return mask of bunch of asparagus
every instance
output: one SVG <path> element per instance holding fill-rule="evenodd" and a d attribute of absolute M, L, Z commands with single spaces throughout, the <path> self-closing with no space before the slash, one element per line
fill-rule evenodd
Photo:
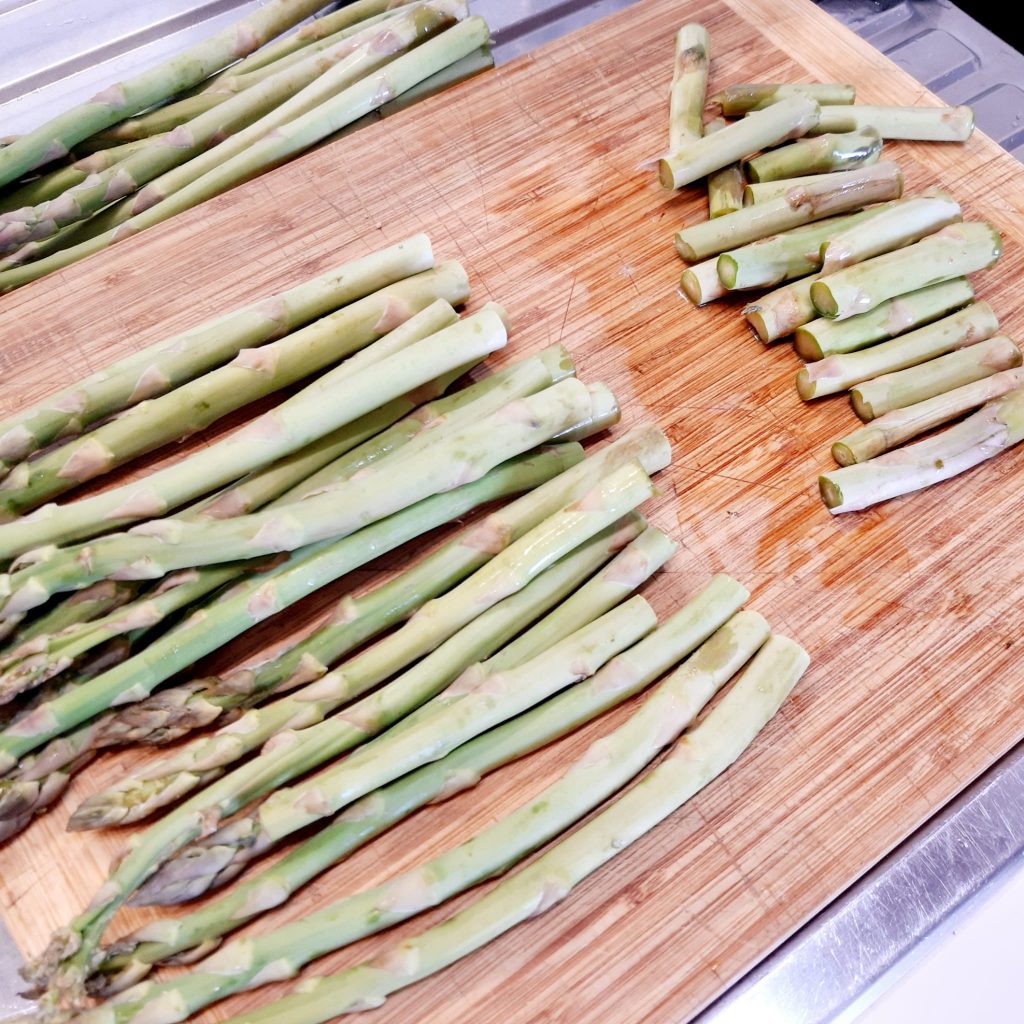
<path fill-rule="evenodd" d="M 360 0 L 281 36 L 325 5 L 325 0 L 273 0 L 226 31 L 159 66 L 114 86 L 0 150 L 0 290 L 9 290 L 57 270 L 166 219 L 286 161 L 321 142 L 403 108 L 492 66 L 487 27 L 482 18 L 469 17 L 466 0 Z"/>
<path fill-rule="evenodd" d="M 853 511 L 948 478 L 1020 441 L 1018 405 L 1024 407 L 1022 353 L 1011 339 L 998 335 L 998 322 L 987 303 L 977 301 L 967 276 L 990 266 L 1001 256 L 1001 236 L 989 223 L 963 222 L 960 204 L 938 188 L 905 197 L 898 165 L 880 158 L 883 139 L 966 141 L 974 120 L 969 108 L 890 108 L 855 105 L 855 88 L 838 84 L 746 84 L 727 87 L 711 101 L 724 115 L 747 115 L 730 126 L 718 117 L 703 125 L 710 46 L 705 28 L 688 24 L 678 32 L 670 106 L 669 154 L 660 163 L 661 183 L 673 189 L 707 176 L 709 219 L 676 232 L 675 248 L 691 266 L 681 274 L 681 291 L 697 306 L 737 291 L 775 288 L 743 309 L 747 321 L 765 345 L 792 334 L 795 351 L 807 361 L 795 381 L 804 400 L 849 390 L 855 411 L 867 425 L 835 443 L 832 454 L 842 468 L 820 477 L 820 495 L 831 512 Z M 976 409 L 963 423 L 897 453 L 888 450 Z"/>

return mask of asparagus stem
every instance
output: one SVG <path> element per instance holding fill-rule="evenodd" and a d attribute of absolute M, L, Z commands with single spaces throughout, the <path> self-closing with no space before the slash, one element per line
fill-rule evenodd
<path fill-rule="evenodd" d="M 181 167 L 189 182 L 171 193 L 162 178 L 154 180 L 141 191 L 134 204 L 132 216 L 114 228 L 30 264 L 0 273 L 0 291 L 13 289 L 62 268 L 180 213 L 296 156 L 313 145 L 487 43 L 489 32 L 484 19 L 471 16 L 395 59 L 378 70 L 321 102 L 318 106 L 256 139 L 242 152 L 222 162 L 211 153 L 193 159 L 201 161 L 208 156 L 214 164 L 193 180 L 194 166 Z M 145 209 L 138 213 L 135 208 L 144 205 Z"/>
<path fill-rule="evenodd" d="M 696 140 L 686 141 L 659 161 L 659 181 L 665 189 L 679 188 L 738 161 L 763 148 L 804 135 L 817 123 L 820 109 L 815 101 L 804 96 L 792 96 L 715 133 Z"/>
<path fill-rule="evenodd" d="M 713 103 L 718 103 L 723 115 L 733 117 L 764 109 L 787 98 L 798 97 L 808 97 L 821 105 L 852 104 L 855 98 L 855 86 L 835 83 L 741 83 L 727 87 L 711 98 Z"/>
<path fill-rule="evenodd" d="M 774 635 L 715 707 L 675 745 L 668 757 L 637 784 L 577 831 L 559 841 L 527 867 L 509 877 L 444 922 L 399 943 L 373 958 L 331 977 L 307 981 L 286 998 L 232 1018 L 229 1024 L 315 1024 L 345 1013 L 380 1005 L 387 995 L 443 969 L 521 923 L 550 909 L 580 882 L 674 812 L 732 764 L 740 756 L 781 705 L 806 668 L 808 656 L 796 643 Z"/>
<path fill-rule="evenodd" d="M 244 57 L 270 39 L 314 13 L 323 5 L 321 0 L 272 0 L 223 31 L 197 44 L 188 50 L 127 80 L 108 87 L 89 100 L 74 107 L 0 150 L 0 185 L 13 181 L 28 171 L 66 154 L 75 144 L 108 126 L 194 85 L 239 57 Z"/>
<path fill-rule="evenodd" d="M 257 347 L 356 300 L 432 267 L 434 262 L 428 238 L 421 234 L 369 255 L 348 262 L 299 285 L 168 338 L 112 364 L 0 423 L 0 473 L 60 436 L 74 435 L 101 419 L 150 397 L 155 397 L 235 357 L 242 349 Z"/>
<path fill-rule="evenodd" d="M 702 120 L 710 56 L 710 42 L 706 27 L 697 23 L 689 23 L 678 29 L 675 38 L 675 59 L 670 96 L 669 131 L 669 151 L 673 152 L 690 142 L 703 136 Z"/>
<path fill-rule="evenodd" d="M 32 641 L 39 637 L 57 633 L 77 625 L 90 622 L 118 609 L 135 595 L 135 586 L 129 582 L 109 581 L 105 580 L 73 594 L 21 627 L 18 637 L 19 643 Z"/>
<path fill-rule="evenodd" d="M 333 731 L 345 732 L 343 718 L 326 721 L 294 743 L 278 747 L 200 793 L 139 835 L 87 909 L 55 936 L 48 950 L 25 974 L 38 988 L 46 985 L 48 1005 L 77 1004 L 85 978 L 90 973 L 97 945 L 111 916 L 162 861 L 193 839 L 214 829 L 219 820 L 303 771 L 303 751 L 319 758 L 323 752 L 314 740 L 310 751 L 307 738 Z M 485 600 L 473 599 L 454 621 L 453 630 L 508 593 L 515 581 L 537 574 L 586 538 L 606 527 L 651 493 L 651 484 L 637 463 L 627 462 L 571 505 L 545 522 L 540 533 L 520 540 L 490 561 L 492 577 L 477 575 L 486 581 Z M 530 507 L 537 508 L 568 490 L 574 493 L 596 470 L 607 468 L 607 459 L 594 459 L 530 495 Z M 420 646 L 407 658 L 433 649 L 442 633 L 436 612 L 425 609 L 408 624 L 416 623 Z M 663 458 L 661 443 L 648 434 L 632 437 L 613 454 L 617 455 L 632 446 L 648 447 L 655 463 Z M 615 636 L 623 640 L 643 617 L 630 607 L 627 626 Z M 503 536 L 493 532 L 494 519 L 483 526 L 480 543 Z M 354 560 L 367 557 L 364 537 L 358 539 Z M 319 681 L 325 695 L 338 677 Z M 549 543 L 539 544 L 539 538 L 548 538 Z"/>
<path fill-rule="evenodd" d="M 914 367 L 940 356 L 985 340 L 996 334 L 999 323 L 989 303 L 974 303 L 947 317 L 896 338 L 860 351 L 836 355 L 807 365 L 797 373 L 796 384 L 799 394 L 805 401 L 843 391 L 882 375 Z"/>
<path fill-rule="evenodd" d="M 680 289 L 693 304 L 699 306 L 725 296 L 729 290 L 721 281 L 717 268 L 717 258 L 710 259 L 693 265 L 682 272 L 680 280 Z"/>
<path fill-rule="evenodd" d="M 138 981 L 154 965 L 185 953 L 208 952 L 220 937 L 290 897 L 296 890 L 421 806 L 446 798 L 474 784 L 487 773 L 563 736 L 639 692 L 670 667 L 672 657 L 685 658 L 738 611 L 748 594 L 739 584 L 725 576 L 716 576 L 701 592 L 646 639 L 617 657 L 591 679 L 575 685 L 550 700 L 463 745 L 440 760 L 424 766 L 364 798 L 347 813 L 263 872 L 185 917 L 156 921 L 110 947 L 94 988 L 106 996 Z M 612 677 L 616 685 L 604 685 Z"/>
<path fill-rule="evenodd" d="M 847 170 L 875 163 L 879 158 L 882 147 L 881 137 L 872 127 L 841 134 L 825 134 L 806 139 L 801 139 L 780 148 L 749 159 L 745 164 L 746 176 L 753 182 L 773 182 L 783 179 Z"/>
<path fill-rule="evenodd" d="M 931 286 L 882 302 L 872 310 L 841 321 L 818 318 L 798 328 L 793 342 L 797 353 L 806 360 L 821 359 L 831 355 L 856 351 L 876 342 L 901 335 L 908 330 L 931 322 L 963 307 L 974 298 L 974 290 L 967 278 L 955 278 L 950 281 Z"/>
<path fill-rule="evenodd" d="M 885 208 L 885 204 L 859 212 L 830 218 L 767 237 L 721 254 L 711 260 L 724 287 L 731 290 L 747 290 L 776 284 L 818 271 L 821 261 L 821 244 L 835 233 L 855 224 L 872 219 Z"/>
<path fill-rule="evenodd" d="M 494 67 L 494 58 L 488 45 L 483 45 L 475 50 L 415 85 L 380 107 L 378 113 L 381 118 L 389 117 Z"/>
<path fill-rule="evenodd" d="M 824 277 L 812 286 L 811 297 L 818 312 L 825 317 L 840 320 L 870 310 L 885 300 L 982 269 L 993 264 L 1001 255 L 1001 239 L 997 230 L 988 222 L 968 222 L 948 226 L 914 244 L 867 260 Z"/>
<path fill-rule="evenodd" d="M 839 465 L 846 466 L 866 462 L 907 441 L 954 419 L 1010 392 L 1024 386 L 1024 370 L 1018 368 L 998 372 L 990 377 L 967 384 L 905 408 L 895 409 L 875 419 L 833 444 L 832 456 Z"/>
<path fill-rule="evenodd" d="M 708 175 L 707 184 L 708 189 L 709 217 L 713 218 L 734 212 L 743 207 L 745 180 L 741 164 L 736 162 Z M 712 134 L 729 126 L 723 118 L 714 118 L 705 127 L 705 133 Z"/>
<path fill-rule="evenodd" d="M 951 478 L 993 457 L 1024 439 L 1024 389 L 1017 388 L 990 402 L 961 422 L 926 439 L 860 464 L 848 466 L 823 475 L 818 479 L 822 500 L 833 514 L 863 509 L 882 501 L 918 490 Z"/>
<path fill-rule="evenodd" d="M 906 198 L 893 204 L 874 220 L 870 229 L 863 225 L 857 225 L 839 233 L 822 246 L 822 272 L 828 273 L 916 242 L 942 228 L 962 220 L 960 205 L 944 192 L 935 189 L 917 196 Z"/>
<path fill-rule="evenodd" d="M 686 262 L 695 262 L 716 254 L 832 215 L 860 209 L 868 204 L 899 198 L 903 185 L 902 173 L 893 162 L 883 161 L 872 166 L 837 173 L 828 180 L 792 189 L 783 197 L 683 228 L 675 234 L 675 247 Z M 771 107 L 765 113 L 779 108 Z"/>
<path fill-rule="evenodd" d="M 801 326 L 815 319 L 817 313 L 810 296 L 811 285 L 821 277 L 818 274 L 793 281 L 771 292 L 744 307 L 743 314 L 763 344 L 770 344 L 791 333 Z"/>
<path fill-rule="evenodd" d="M 891 411 L 916 404 L 1005 370 L 1021 366 L 1022 354 L 1016 344 L 1007 337 L 997 336 L 910 368 L 886 374 L 860 384 L 851 390 L 851 401 L 858 416 L 866 422 Z"/>
<path fill-rule="evenodd" d="M 944 107 L 916 107 L 853 105 L 844 107 L 834 106 L 824 109 L 817 125 L 811 132 L 850 132 L 870 126 L 877 130 L 883 139 L 896 139 L 930 141 L 964 142 L 970 137 L 974 126 L 974 112 L 969 106 Z"/>

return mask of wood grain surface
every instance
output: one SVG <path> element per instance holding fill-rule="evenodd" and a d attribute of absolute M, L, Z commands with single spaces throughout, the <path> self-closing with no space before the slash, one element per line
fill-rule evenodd
<path fill-rule="evenodd" d="M 1016 521 L 1024 450 L 1017 450 L 931 491 L 837 520 L 816 498 L 816 475 L 831 464 L 827 446 L 857 422 L 844 397 L 804 406 L 792 386 L 798 362 L 787 345 L 766 351 L 743 327 L 735 300 L 697 311 L 678 295 L 672 231 L 705 215 L 697 188 L 673 196 L 659 189 L 651 164 L 664 145 L 674 29 L 693 18 L 709 26 L 714 54 L 710 88 L 738 80 L 854 81 L 864 103 L 935 102 L 922 86 L 805 0 L 646 0 L 408 112 L 333 144 L 104 254 L 0 300 L 0 407 L 9 411 L 125 351 L 418 230 L 429 232 L 439 257 L 463 259 L 474 283 L 472 309 L 493 298 L 511 310 L 515 330 L 505 361 L 560 339 L 576 353 L 584 378 L 609 381 L 625 404 L 627 424 L 653 415 L 669 434 L 676 454 L 651 517 L 683 542 L 680 552 L 644 593 L 668 614 L 715 571 L 727 571 L 751 587 L 754 607 L 812 651 L 814 665 L 780 715 L 736 767 L 648 837 L 593 877 L 564 904 L 366 1016 L 367 1021 L 652 1024 L 685 1020 L 910 832 L 1021 737 L 1024 726 L 1022 658 L 1024 535 Z M 624 719 L 629 706 L 390 831 L 322 878 L 257 930 L 369 885 L 452 844 L 539 791 L 590 741 Z M 93 766 L 57 809 L 0 854 L 0 896 L 7 925 L 28 954 L 89 899 L 125 834 L 64 835 L 63 822 L 81 798 L 139 762 L 140 754 L 111 754 Z M 1021 328 L 1024 169 L 978 132 L 966 146 L 890 144 L 912 188 L 938 183 L 1005 232 L 1005 256 L 975 282 L 1012 336 Z M 233 664 L 309 622 L 342 592 L 340 584 L 198 668 Z M 315 965 L 336 970 L 449 913 L 461 900 Z M 230 1001 L 203 1020 L 215 1020 L 284 990 L 281 985 Z M 118 918 L 117 935 L 154 915 L 135 910 Z"/>

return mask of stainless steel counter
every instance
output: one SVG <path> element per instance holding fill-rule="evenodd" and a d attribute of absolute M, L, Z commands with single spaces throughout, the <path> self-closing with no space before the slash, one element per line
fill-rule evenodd
<path fill-rule="evenodd" d="M 780 947 L 699 1017 L 700 1024 L 746 1024 L 750 1021 L 826 1024 L 854 1003 L 890 968 L 976 893 L 1024 857 L 1024 749 L 1015 750 Z M 19 133 L 109 83 L 163 58 L 236 19 L 242 11 L 258 6 L 255 0 L 151 0 L 135 5 L 112 0 L 0 0 L 0 136 Z M 1024 155 L 1024 57 L 944 0 L 820 0 L 823 6 L 949 102 L 974 105 L 979 127 L 1023 159 Z M 495 58 L 501 63 L 628 4 L 633 0 L 473 0 L 473 9 L 487 18 L 495 35 Z M 17 953 L 0 924 L 0 1021 L 24 1011 L 28 1005 L 17 998 Z"/>

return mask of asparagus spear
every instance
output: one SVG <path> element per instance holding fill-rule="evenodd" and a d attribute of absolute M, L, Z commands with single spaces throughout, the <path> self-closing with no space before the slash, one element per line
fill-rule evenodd
<path fill-rule="evenodd" d="M 25 266 L 0 272 L 0 291 L 10 290 L 62 268 L 165 220 L 289 160 L 349 124 L 487 43 L 489 31 L 482 18 L 472 17 L 457 24 L 320 103 L 318 107 L 261 136 L 240 153 L 213 166 L 193 180 L 194 166 L 185 173 L 189 182 L 171 194 L 162 178 L 154 180 L 139 193 L 137 204 L 153 203 L 115 227 Z"/>
<path fill-rule="evenodd" d="M 825 317 L 839 320 L 868 311 L 887 299 L 983 269 L 993 264 L 1001 255 L 1001 239 L 997 230 L 988 222 L 968 222 L 949 225 L 916 243 L 835 272 L 814 283 L 811 289 L 811 297 L 818 312 Z"/>
<path fill-rule="evenodd" d="M 822 272 L 829 273 L 918 241 L 937 230 L 962 220 L 960 205 L 951 197 L 937 188 L 913 197 L 909 197 L 892 204 L 868 229 L 863 225 L 854 226 L 839 233 L 822 246 Z"/>
<path fill-rule="evenodd" d="M 76 434 L 99 420 L 147 398 L 154 397 L 227 361 L 243 349 L 260 346 L 358 299 L 434 266 L 429 240 L 422 233 L 395 245 L 346 263 L 301 284 L 135 352 L 0 423 L 0 474 L 6 473 L 12 465 L 59 437 Z"/>
<path fill-rule="evenodd" d="M 832 215 L 860 209 L 868 204 L 899 198 L 903 185 L 902 173 L 896 165 L 887 160 L 856 170 L 840 172 L 824 183 L 815 183 L 792 189 L 783 197 L 683 228 L 675 234 L 675 247 L 686 262 L 695 262 L 710 256 Z M 779 108 L 771 107 L 765 113 Z"/>
<path fill-rule="evenodd" d="M 380 107 L 378 113 L 381 118 L 389 117 L 411 106 L 494 67 L 494 59 L 489 45 L 484 45 L 430 76 Z"/>
<path fill-rule="evenodd" d="M 893 410 L 911 406 L 995 374 L 1022 365 L 1022 354 L 1016 344 L 1007 337 L 998 336 L 907 369 L 886 374 L 860 384 L 851 390 L 851 401 L 858 416 L 866 422 Z"/>
<path fill-rule="evenodd" d="M 828 133 L 801 140 L 749 159 L 745 164 L 746 176 L 753 182 L 773 182 L 783 179 L 846 170 L 875 163 L 881 153 L 882 141 L 877 131 L 870 127 L 841 134 Z"/>
<path fill-rule="evenodd" d="M 445 266 L 392 284 L 272 343 L 257 349 L 242 349 L 234 360 L 162 396 L 142 402 L 123 415 L 29 463 L 17 465 L 0 484 L 0 515 L 9 519 L 160 446 L 203 429 L 233 411 L 303 379 L 384 338 L 366 354 L 372 360 L 418 338 L 420 333 L 395 332 L 412 316 L 442 297 L 456 303 L 466 300 L 469 286 L 460 266 Z M 334 381 L 353 379 L 368 360 L 355 357 L 338 365 L 329 378 Z M 443 307 L 435 317 L 440 330 L 447 318 Z"/>
<path fill-rule="evenodd" d="M 799 394 L 805 401 L 846 390 L 879 376 L 919 365 L 937 357 L 991 338 L 998 331 L 998 321 L 989 303 L 974 303 L 947 317 L 896 338 L 856 352 L 836 355 L 807 365 L 797 373 L 796 385 Z"/>
<path fill-rule="evenodd" d="M 239 927 L 259 913 L 288 899 L 297 889 L 423 805 L 448 797 L 476 783 L 483 775 L 570 732 L 637 693 L 670 667 L 673 658 L 685 658 L 738 610 L 748 595 L 739 584 L 725 576 L 717 576 L 692 600 L 644 640 L 611 661 L 591 679 L 575 685 L 545 703 L 472 740 L 436 762 L 424 766 L 362 799 L 357 806 L 272 866 L 186 917 L 158 920 L 111 946 L 92 989 L 106 996 L 136 982 L 155 964 L 186 954 L 190 959 L 210 951 L 220 937 Z"/>
<path fill-rule="evenodd" d="M 109 86 L 92 98 L 49 121 L 0 150 L 0 186 L 13 181 L 28 171 L 63 156 L 77 143 L 108 126 L 192 86 L 238 58 L 243 57 L 286 29 L 300 22 L 323 6 L 322 0 L 270 0 L 267 4 L 218 34 L 203 41 L 175 57 L 122 82 Z"/>
<path fill-rule="evenodd" d="M 817 313 L 810 296 L 810 290 L 813 283 L 819 279 L 819 274 L 793 281 L 771 292 L 745 307 L 743 314 L 762 342 L 767 345 L 791 333 L 801 326 L 815 319 Z"/>
<path fill-rule="evenodd" d="M 281 966 L 276 978 L 293 977 L 304 964 L 442 902 L 486 878 L 501 873 L 556 836 L 624 786 L 691 723 L 707 701 L 765 642 L 769 630 L 761 615 L 743 611 L 718 631 L 683 667 L 655 689 L 646 703 L 619 727 L 600 740 L 559 778 L 534 798 L 459 845 L 371 889 L 349 896 L 270 934 L 231 943 L 199 965 L 189 976 L 160 985 L 142 984 L 124 994 L 116 1005 L 87 1016 L 87 1024 L 129 1024 L 145 1006 L 158 1024 L 166 1024 L 242 990 L 262 985 L 260 973 L 271 962 Z M 646 647 L 633 656 L 646 667 L 656 657 L 661 664 L 669 660 L 658 647 L 669 647 L 670 657 L 676 653 L 671 632 L 657 631 L 646 638 Z"/>
<path fill-rule="evenodd" d="M 669 151 L 672 152 L 703 135 L 702 120 L 708 73 L 710 43 L 706 27 L 697 23 L 689 23 L 678 29 L 675 39 L 675 59 L 670 96 L 669 135 Z"/>
<path fill-rule="evenodd" d="M 823 502 L 832 514 L 863 509 L 880 502 L 930 486 L 958 475 L 1018 443 L 1024 436 L 1024 389 L 1017 388 L 988 403 L 963 421 L 928 438 L 860 464 L 844 467 L 820 476 L 819 487 Z"/>
<path fill-rule="evenodd" d="M 908 330 L 931 322 L 963 307 L 974 298 L 974 290 L 967 278 L 955 278 L 950 281 L 937 284 L 885 301 L 869 311 L 842 321 L 819 318 L 798 328 L 794 340 L 795 349 L 802 358 L 809 360 L 821 359 L 827 356 L 859 350 L 878 341 L 901 335 Z"/>
<path fill-rule="evenodd" d="M 305 982 L 284 999 L 230 1019 L 230 1024 L 315 1024 L 345 1013 L 381 1005 L 387 995 L 443 969 L 522 922 L 548 910 L 566 897 L 573 887 L 675 811 L 733 763 L 776 712 L 806 668 L 808 657 L 798 645 L 783 637 L 773 636 L 716 706 L 674 746 L 668 757 L 635 786 L 570 836 L 559 841 L 522 871 L 508 878 L 449 919 L 337 975 Z M 421 882 L 426 902 L 440 882 L 430 877 Z M 155 1021 L 174 1019 L 159 1015 L 160 1004 Z"/>
<path fill-rule="evenodd" d="M 659 180 L 663 188 L 672 189 L 681 187 L 738 161 L 763 148 L 804 135 L 817 123 L 820 109 L 815 101 L 804 96 L 792 96 L 739 122 L 730 125 L 715 134 L 683 143 L 659 161 Z"/>
<path fill-rule="evenodd" d="M 834 106 L 824 109 L 816 127 L 809 132 L 850 132 L 870 126 L 876 129 L 883 139 L 896 139 L 932 141 L 964 142 L 969 138 L 974 126 L 974 112 L 969 106 L 937 107 L 851 105 L 842 107 Z"/>
<path fill-rule="evenodd" d="M 111 916 L 160 863 L 191 840 L 216 828 L 217 821 L 303 771 L 301 762 L 302 740 L 276 749 L 216 783 L 134 838 L 131 848 L 83 913 L 55 935 L 48 949 L 24 974 L 39 992 L 45 989 L 47 1006 L 78 1005 L 85 977 L 91 972 L 96 947 Z M 650 493 L 650 483 L 635 463 L 627 463 L 549 522 L 547 535 L 563 545 L 548 545 L 547 560 L 533 561 L 534 574 L 625 513 Z M 664 440 L 646 432 L 635 433 L 603 458 L 592 459 L 534 492 L 528 502 L 534 510 L 568 492 L 574 493 L 630 448 L 646 450 L 653 464 L 664 463 Z M 509 593 L 510 572 L 523 579 L 522 553 L 533 559 L 529 541 L 510 556 L 515 544 L 493 560 L 505 585 L 500 591 L 492 584 L 487 591 L 492 603 Z M 423 653 L 437 643 L 433 614 L 422 614 L 414 620 L 420 623 Z M 502 522 L 492 519 L 482 526 L 479 543 L 501 539 L 503 532 L 495 532 Z M 616 638 L 626 641 L 642 618 L 627 608 L 628 625 Z M 354 554 L 366 555 L 365 537 L 358 539 Z M 330 721 L 319 727 L 321 734 L 330 729 Z"/>
<path fill-rule="evenodd" d="M 713 103 L 718 103 L 724 116 L 738 116 L 757 110 L 762 110 L 785 99 L 796 97 L 809 97 L 821 105 L 852 104 L 855 98 L 855 86 L 835 83 L 741 83 L 729 86 L 711 98 Z"/>
<path fill-rule="evenodd" d="M 743 207 L 745 180 L 741 164 L 736 162 L 708 175 L 707 183 L 709 206 L 709 216 L 713 218 L 734 212 Z M 720 117 L 709 122 L 705 128 L 706 134 L 712 134 L 727 127 L 727 122 Z"/>
<path fill-rule="evenodd" d="M 253 138 L 316 107 L 320 102 L 380 67 L 422 39 L 438 33 L 467 14 L 464 0 L 428 0 L 380 26 L 374 26 L 308 57 L 217 103 L 187 122 L 104 171 L 98 172 L 52 201 L 0 216 L 0 252 L 9 252 L 30 241 L 49 237 L 62 227 L 86 219 L 102 207 L 132 193 L 156 177 L 215 145 L 220 162 L 246 150 Z M 272 121 L 259 123 L 265 127 L 235 138 L 227 138 L 277 107 Z M 205 93 L 184 102 L 194 103 L 215 94 Z"/>
<path fill-rule="evenodd" d="M 775 284 L 818 271 L 821 261 L 821 244 L 833 234 L 858 223 L 872 219 L 885 208 L 885 204 L 859 212 L 830 218 L 764 238 L 724 253 L 711 260 L 724 287 L 731 290 L 746 290 Z"/>
<path fill-rule="evenodd" d="M 832 447 L 833 458 L 841 467 L 869 461 L 909 440 L 976 409 L 982 405 L 1024 386 L 1024 370 L 1017 368 L 998 372 L 990 377 L 967 384 L 918 403 L 888 412 L 834 443 Z"/>
<path fill-rule="evenodd" d="M 695 305 L 699 306 L 725 296 L 729 291 L 720 279 L 717 268 L 717 258 L 712 258 L 691 266 L 681 273 L 680 288 L 684 295 Z"/>
<path fill-rule="evenodd" d="M 86 589 L 76 592 L 33 619 L 19 630 L 18 643 L 32 641 L 39 637 L 55 633 L 102 617 L 116 610 L 132 598 L 135 593 L 135 586 L 129 582 L 104 580 Z M 4 651 L 5 657 L 13 652 Z"/>

